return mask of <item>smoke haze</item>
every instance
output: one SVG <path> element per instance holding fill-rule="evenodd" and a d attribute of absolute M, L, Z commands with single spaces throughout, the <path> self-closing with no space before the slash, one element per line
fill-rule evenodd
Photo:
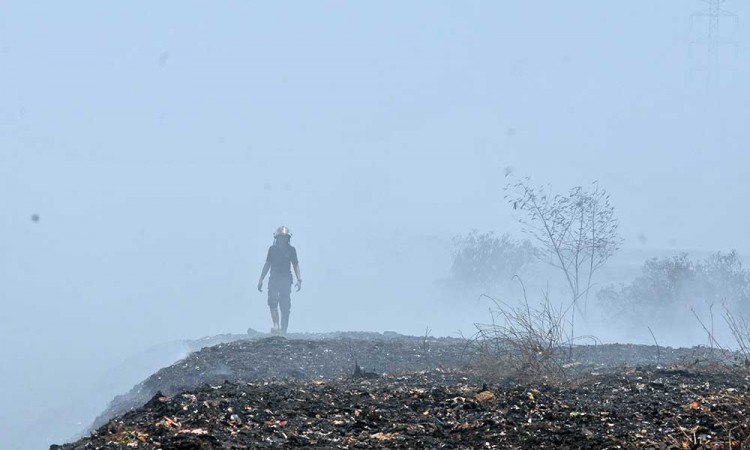
<path fill-rule="evenodd" d="M 289 225 L 299 254 L 304 288 L 292 297 L 291 331 L 367 330 L 440 335 L 472 334 L 474 322 L 486 320 L 486 306 L 472 294 L 447 294 L 439 282 L 451 268 L 451 237 L 477 228 L 521 236 L 518 223 L 502 197 L 506 169 L 561 191 L 596 180 L 611 194 L 625 244 L 608 266 L 603 281 L 629 281 L 645 258 L 678 252 L 750 251 L 748 120 L 749 27 L 729 23 L 721 32 L 737 44 L 737 52 L 723 50 L 719 86 L 707 86 L 706 48 L 699 43 L 706 25 L 688 18 L 704 6 L 700 1 L 622 2 L 312 2 L 287 4 L 234 1 L 208 5 L 202 2 L 50 2 L 42 6 L 13 0 L 0 3 L 0 359 L 0 440 L 25 450 L 67 440 L 87 426 L 111 398 L 183 354 L 177 343 L 137 370 L 112 370 L 156 345 L 220 334 L 271 327 L 264 296 L 254 289 L 276 226 Z M 608 326 L 591 324 L 603 340 L 650 339 L 648 334 L 607 335 Z M 742 18 L 750 16 L 749 5 L 728 0 L 724 6 Z M 671 340 L 669 330 L 659 330 L 664 343 L 691 345 L 703 342 Z"/>

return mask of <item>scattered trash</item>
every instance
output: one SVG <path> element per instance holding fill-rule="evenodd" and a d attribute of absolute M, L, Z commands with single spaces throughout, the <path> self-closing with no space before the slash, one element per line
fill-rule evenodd
<path fill-rule="evenodd" d="M 379 440 L 381 441 L 394 439 L 399 436 L 398 433 L 388 433 L 378 432 L 370 436 L 373 439 Z"/>
<path fill-rule="evenodd" d="M 184 434 L 201 435 L 207 435 L 208 431 L 205 429 L 200 428 L 196 428 L 194 429 L 187 429 L 181 430 L 176 433 L 180 434 Z"/>
<path fill-rule="evenodd" d="M 321 343 L 287 340 L 254 343 L 238 342 L 202 350 L 153 377 L 152 395 L 131 411 L 106 422 L 89 436 L 66 446 L 52 446 L 52 450 L 81 450 L 95 448 L 134 448 L 151 450 L 173 448 L 435 448 L 607 448 L 722 449 L 739 448 L 750 439 L 750 376 L 738 367 L 726 370 L 712 366 L 699 370 L 663 369 L 636 363 L 632 353 L 646 347 L 591 346 L 588 359 L 576 354 L 575 376 L 550 380 L 494 380 L 459 365 L 458 348 L 431 342 L 431 360 L 441 362 L 439 371 L 425 366 L 427 358 L 417 358 L 422 343 L 389 345 L 382 341 L 328 341 Z M 387 373 L 374 377 L 351 376 L 351 354 Z M 236 378 L 228 379 L 224 369 L 212 377 L 196 378 L 195 366 L 201 368 L 200 374 L 228 365 Z M 618 350 L 630 366 L 599 364 L 595 367 L 591 361 L 612 361 Z M 669 355 L 661 354 L 660 365 L 664 364 Z M 284 375 L 269 376 L 271 368 Z M 355 372 L 366 373 L 356 362 Z M 336 368 L 327 372 L 324 363 Z M 186 387 L 184 379 L 196 384 Z"/>

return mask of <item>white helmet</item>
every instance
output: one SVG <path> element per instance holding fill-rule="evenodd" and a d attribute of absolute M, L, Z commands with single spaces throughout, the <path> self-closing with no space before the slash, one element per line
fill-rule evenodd
<path fill-rule="evenodd" d="M 274 233 L 274 238 L 283 237 L 281 236 L 291 238 L 291 234 L 289 229 L 285 226 L 279 226 Z"/>

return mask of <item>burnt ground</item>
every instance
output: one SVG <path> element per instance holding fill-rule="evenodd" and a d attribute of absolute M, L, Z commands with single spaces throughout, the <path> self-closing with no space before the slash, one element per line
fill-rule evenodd
<path fill-rule="evenodd" d="M 127 394 L 117 398 L 97 421 L 90 436 L 52 449 L 235 449 L 303 447 L 316 448 L 547 448 L 551 449 L 658 448 L 687 449 L 695 448 L 750 449 L 750 371 L 718 360 L 708 348 L 675 349 L 619 344 L 574 347 L 563 376 L 535 379 L 501 376 L 476 368 L 476 348 L 463 339 L 413 337 L 390 334 L 363 333 L 324 337 L 298 336 L 293 339 L 260 337 L 209 346 L 154 374 Z"/>

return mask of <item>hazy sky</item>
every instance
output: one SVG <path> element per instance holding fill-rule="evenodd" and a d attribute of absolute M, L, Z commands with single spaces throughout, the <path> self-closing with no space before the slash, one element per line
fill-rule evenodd
<path fill-rule="evenodd" d="M 705 5 L 699 1 L 311 2 L 25 2 L 0 0 L 0 285 L 0 381 L 0 441 L 20 442 L 14 433 L 71 395 L 85 395 L 96 380 L 129 356 L 161 342 L 270 326 L 264 297 L 254 289 L 274 227 L 286 223 L 293 231 L 305 283 L 303 292 L 294 296 L 290 328 L 303 331 L 359 329 L 448 334 L 473 323 L 483 313 L 434 302 L 434 281 L 449 271 L 449 236 L 476 228 L 516 233 L 518 228 L 502 197 L 504 167 L 560 190 L 597 179 L 613 196 L 627 249 L 750 250 L 748 119 L 750 101 L 749 26 L 725 20 L 723 34 L 739 45 L 721 49 L 720 87 L 706 87 L 706 47 L 698 43 L 707 26 L 699 17 L 690 29 L 689 16 Z M 724 6 L 742 18 L 750 17 L 750 6 L 729 0 Z"/>

